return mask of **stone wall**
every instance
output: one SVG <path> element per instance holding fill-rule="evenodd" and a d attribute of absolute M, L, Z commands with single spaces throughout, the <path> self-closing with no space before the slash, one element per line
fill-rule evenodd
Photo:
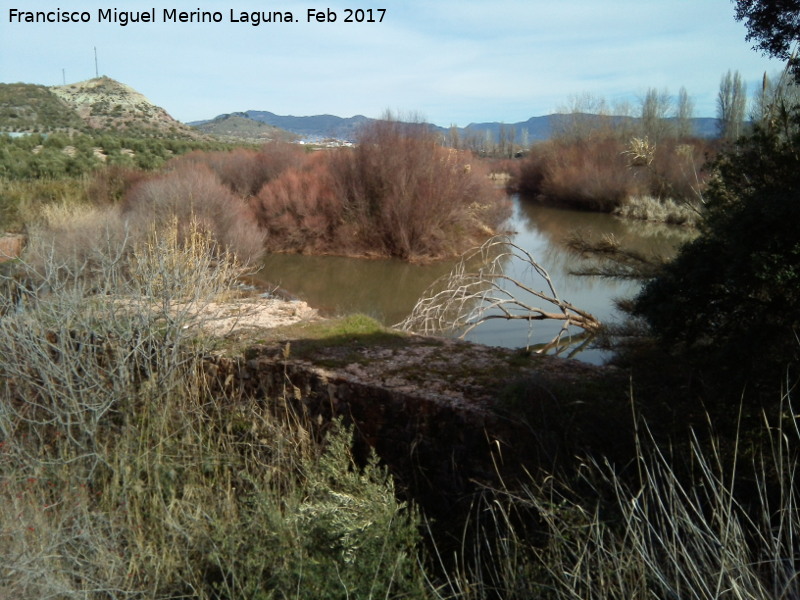
<path fill-rule="evenodd" d="M 596 387 L 588 384 L 606 378 L 609 370 L 551 357 L 520 357 L 516 352 L 451 341 L 427 342 L 424 338 L 412 339 L 401 346 L 379 347 L 364 345 L 359 354 L 350 352 L 338 365 L 331 357 L 343 355 L 340 347 L 317 349 L 312 357 L 291 357 L 282 344 L 250 348 L 244 357 L 209 356 L 205 369 L 213 385 L 226 387 L 227 397 L 239 394 L 264 400 L 265 409 L 282 410 L 287 406 L 322 427 L 338 416 L 354 427 L 356 452 L 363 458 L 372 447 L 394 477 L 401 495 L 415 500 L 440 525 L 462 523 L 477 494 L 486 488 L 509 484 L 541 471 L 547 473 L 560 458 L 572 452 L 572 444 L 565 441 L 575 423 L 573 408 L 586 404 L 581 393 L 596 394 Z M 525 402 L 523 409 L 514 409 L 514 403 Z"/>

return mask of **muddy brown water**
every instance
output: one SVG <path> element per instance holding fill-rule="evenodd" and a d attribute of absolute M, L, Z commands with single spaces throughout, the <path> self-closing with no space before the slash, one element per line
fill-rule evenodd
<path fill-rule="evenodd" d="M 541 206 L 514 195 L 514 212 L 508 226 L 514 233 L 512 240 L 530 253 L 539 264 L 547 270 L 561 298 L 591 313 L 604 323 L 621 319 L 614 305 L 614 299 L 630 297 L 640 288 L 637 282 L 573 275 L 586 263 L 567 249 L 565 240 L 573 231 L 580 230 L 590 236 L 613 235 L 624 247 L 648 254 L 671 256 L 680 244 L 690 239 L 691 234 L 682 228 L 621 219 L 605 214 L 556 209 Z M 436 279 L 450 272 L 457 261 L 445 261 L 430 265 L 413 265 L 397 260 L 370 260 L 340 257 L 273 254 L 267 256 L 257 277 L 291 292 L 325 314 L 365 313 L 388 325 L 397 323 L 407 316 L 418 299 Z M 468 334 L 466 339 L 488 345 L 516 348 L 545 343 L 553 338 L 562 326 L 557 321 L 505 321 L 497 319 L 483 324 Z M 533 281 L 524 263 L 513 261 L 505 266 L 508 274 L 533 283 L 535 289 L 543 289 L 542 281 Z M 592 348 L 590 344 L 574 356 L 588 363 L 599 364 L 608 358 L 607 352 Z M 575 343 L 563 351 L 562 355 L 569 355 L 580 345 Z M 580 329 L 570 332 L 578 337 Z"/>

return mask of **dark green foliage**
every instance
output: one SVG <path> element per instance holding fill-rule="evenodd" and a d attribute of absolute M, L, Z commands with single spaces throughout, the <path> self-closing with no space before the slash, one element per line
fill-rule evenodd
<path fill-rule="evenodd" d="M 723 374 L 727 382 L 738 385 L 750 381 L 771 380 L 789 364 L 796 363 L 800 353 L 800 234 L 800 111 L 796 108 L 793 117 L 794 128 L 789 136 L 766 130 L 758 130 L 749 138 L 741 140 L 736 149 L 721 156 L 716 163 L 717 175 L 706 194 L 708 212 L 701 236 L 682 250 L 677 258 L 643 289 L 635 302 L 635 312 L 644 316 L 661 339 L 686 350 L 697 364 Z"/>
<path fill-rule="evenodd" d="M 744 21 L 748 31 L 747 40 L 757 42 L 754 47 L 774 57 L 789 61 L 791 57 L 792 46 L 800 37 L 800 0 L 736 0 L 736 9 L 735 16 L 737 20 Z M 792 68 L 796 78 L 800 79 L 800 64 L 795 56 Z"/>

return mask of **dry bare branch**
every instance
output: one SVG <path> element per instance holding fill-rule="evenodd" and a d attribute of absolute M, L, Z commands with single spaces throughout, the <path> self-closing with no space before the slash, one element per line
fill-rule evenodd
<path fill-rule="evenodd" d="M 507 236 L 495 236 L 479 247 L 467 252 L 450 274 L 436 281 L 419 300 L 409 316 L 396 326 L 403 330 L 429 334 L 446 331 L 459 331 L 462 338 L 482 323 L 495 319 L 520 320 L 529 322 L 551 319 L 563 321 L 563 326 L 550 345 L 557 345 L 570 326 L 577 326 L 592 334 L 599 329 L 600 323 L 593 315 L 576 307 L 560 298 L 548 273 L 529 252 L 509 240 Z M 531 276 L 527 282 L 508 274 L 506 268 L 513 261 L 522 261 Z M 537 290 L 536 283 L 545 284 Z"/>

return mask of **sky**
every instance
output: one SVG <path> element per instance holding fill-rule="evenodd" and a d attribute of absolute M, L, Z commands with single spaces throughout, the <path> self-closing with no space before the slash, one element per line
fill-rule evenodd
<path fill-rule="evenodd" d="M 180 121 L 189 122 L 236 111 L 263 110 L 283 115 L 381 116 L 388 110 L 444 126 L 495 121 L 513 123 L 587 104 L 582 98 L 604 99 L 611 108 L 628 104 L 635 113 L 649 87 L 675 95 L 683 85 L 694 103 L 694 116 L 715 117 L 720 78 L 729 70 L 739 70 L 751 93 L 759 86 L 763 73 L 778 74 L 783 65 L 751 48 L 744 24 L 734 21 L 734 4 L 729 0 L 357 0 L 346 1 L 248 0 L 205 1 L 201 0 L 2 0 L 0 11 L 0 82 L 57 85 L 86 80 L 99 73 L 131 86 Z M 12 20 L 13 11 L 82 11 L 90 22 L 29 23 Z M 219 12 L 220 23 L 165 22 L 164 12 Z M 109 11 L 155 13 L 155 22 L 120 24 L 99 19 Z M 250 24 L 241 17 L 254 12 L 292 12 L 293 22 Z M 349 8 L 354 18 L 371 11 L 376 22 L 345 22 Z M 323 12 L 323 21 L 309 20 L 309 10 Z M 328 21 L 328 10 L 336 15 L 336 22 Z"/>

